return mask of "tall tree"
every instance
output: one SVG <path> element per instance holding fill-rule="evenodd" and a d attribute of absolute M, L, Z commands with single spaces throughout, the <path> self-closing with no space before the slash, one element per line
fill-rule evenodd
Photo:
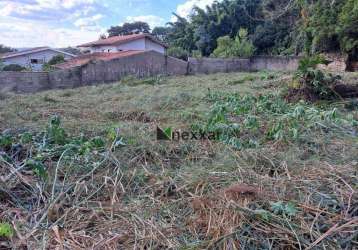
<path fill-rule="evenodd" d="M 358 0 L 347 0 L 345 4 L 342 8 L 342 10 L 339 16 L 339 27 L 338 31 L 341 47 L 343 51 L 347 52 L 352 60 L 358 60 Z"/>
<path fill-rule="evenodd" d="M 189 52 L 196 49 L 194 38 L 194 29 L 195 27 L 185 18 L 179 16 L 174 13 L 172 13 L 176 16 L 177 20 L 173 22 L 168 23 L 170 30 L 167 37 L 170 44 L 172 46 L 181 48 Z"/>
<path fill-rule="evenodd" d="M 146 33 L 150 33 L 151 30 L 148 24 L 149 23 L 139 21 L 137 22 L 129 23 L 125 23 L 121 26 L 112 26 L 108 31 L 109 37 L 117 36 L 122 35 L 128 35 Z"/>
<path fill-rule="evenodd" d="M 168 34 L 170 33 L 171 29 L 170 27 L 155 27 L 152 31 L 152 33 L 151 34 L 159 40 L 163 42 L 168 42 Z"/>

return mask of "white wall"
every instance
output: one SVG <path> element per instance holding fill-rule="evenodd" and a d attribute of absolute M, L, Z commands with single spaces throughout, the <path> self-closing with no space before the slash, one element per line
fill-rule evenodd
<path fill-rule="evenodd" d="M 119 45 L 115 46 L 98 46 L 89 48 L 89 49 L 91 53 L 100 52 L 115 52 L 133 50 L 153 50 L 158 52 L 164 54 L 166 49 L 161 45 L 153 42 L 150 39 L 146 38 L 136 40 L 132 41 Z"/>
<path fill-rule="evenodd" d="M 163 46 L 150 40 L 151 39 L 146 38 L 145 45 L 145 50 L 153 50 L 163 54 L 165 54 L 166 50 L 167 49 Z"/>
<path fill-rule="evenodd" d="M 41 60 L 46 63 L 47 62 L 57 55 L 61 54 L 63 54 L 58 52 L 50 50 L 45 50 L 47 51 L 42 51 L 29 54 L 21 55 L 14 57 L 2 59 L 2 63 L 3 61 L 4 65 L 17 64 L 27 68 L 30 68 L 35 71 L 41 71 L 42 69 L 43 63 L 35 64 L 31 64 L 31 59 L 34 59 Z M 71 59 L 72 57 L 68 55 L 64 54 L 65 60 Z"/>
<path fill-rule="evenodd" d="M 118 51 L 117 47 L 113 46 L 100 46 L 96 47 L 93 47 L 89 48 L 90 52 L 90 53 L 101 52 L 118 52 Z"/>
<path fill-rule="evenodd" d="M 145 38 L 144 38 L 136 40 L 132 41 L 131 41 L 127 43 L 122 44 L 117 46 L 118 51 L 123 50 L 121 51 L 136 50 L 145 50 Z"/>

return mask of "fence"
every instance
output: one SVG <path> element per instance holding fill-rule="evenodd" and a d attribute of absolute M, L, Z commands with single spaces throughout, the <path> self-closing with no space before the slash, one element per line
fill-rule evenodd
<path fill-rule="evenodd" d="M 33 93 L 45 90 L 72 88 L 89 85 L 118 81 L 122 78 L 129 75 L 134 75 L 138 77 L 147 77 L 160 74 L 165 75 L 181 75 L 206 73 L 229 72 L 268 70 L 291 71 L 297 68 L 299 57 L 255 57 L 248 59 L 220 59 L 206 58 L 198 59 L 190 58 L 188 62 L 164 55 L 154 51 L 148 51 L 146 52 L 108 61 L 99 61 L 91 62 L 83 66 L 79 67 L 51 72 L 0 72 L 0 91 L 9 91 L 21 93 Z"/>
<path fill-rule="evenodd" d="M 20 93 L 33 93 L 45 90 L 73 88 L 83 86 L 118 81 L 122 78 L 129 75 L 134 75 L 138 77 L 147 77 L 160 74 L 165 75 L 183 75 L 187 74 L 188 68 L 188 63 L 184 61 L 175 58 L 169 57 L 154 51 L 147 51 L 147 52 L 109 61 L 96 61 L 80 67 L 50 72 L 0 72 L 0 91 L 8 91 Z"/>
<path fill-rule="evenodd" d="M 297 69 L 300 57 L 292 57 L 270 56 L 260 56 L 256 57 L 253 57 L 249 59 L 239 59 L 235 58 L 231 59 L 209 58 L 202 58 L 198 59 L 194 58 L 189 58 L 189 73 L 194 74 L 201 73 L 206 74 L 222 72 L 246 72 L 263 70 L 286 71 L 293 71 Z"/>

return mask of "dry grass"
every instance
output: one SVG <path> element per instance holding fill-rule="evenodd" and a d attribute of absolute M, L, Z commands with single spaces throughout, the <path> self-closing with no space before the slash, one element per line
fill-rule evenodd
<path fill-rule="evenodd" d="M 63 118 L 64 126 L 70 134 L 102 135 L 108 127 L 117 126 L 127 145 L 116 150 L 107 149 L 79 167 L 64 156 L 46 163 L 49 177 L 45 183 L 31 172 L 21 168 L 21 161 L 31 152 L 31 148 L 24 148 L 22 158 L 13 166 L 0 161 L 0 220 L 9 222 L 13 225 L 15 233 L 11 239 L 2 238 L 0 248 L 61 249 L 351 249 L 357 248 L 358 222 L 357 172 L 358 168 L 358 138 L 338 135 L 331 138 L 311 135 L 312 145 L 271 143 L 256 149 L 237 150 L 218 142 L 203 141 L 175 142 L 158 142 L 155 138 L 156 125 L 188 128 L 194 122 L 202 119 L 211 106 L 205 99 L 209 89 L 214 92 L 262 93 L 279 91 L 281 87 L 280 79 L 290 77 L 284 74 L 275 74 L 274 79 L 266 73 L 238 74 L 180 77 L 164 79 L 158 84 L 116 84 L 70 90 L 45 92 L 34 95 L 9 95 L 0 101 L 0 132 L 9 128 L 13 131 L 41 131 L 51 115 L 58 114 Z M 281 212 L 275 213 L 272 207 L 277 202 L 294 204 L 295 212 L 291 215 Z M 358 111 L 344 111 L 349 113 L 358 118 Z"/>

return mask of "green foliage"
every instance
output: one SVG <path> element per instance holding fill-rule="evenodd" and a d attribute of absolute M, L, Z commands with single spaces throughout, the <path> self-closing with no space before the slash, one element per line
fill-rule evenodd
<path fill-rule="evenodd" d="M 253 55 L 255 50 L 255 49 L 251 41 L 248 40 L 248 34 L 247 30 L 241 28 L 238 34 L 234 40 L 227 36 L 222 37 L 218 38 L 217 42 L 218 46 L 217 47 L 214 51 L 212 55 L 212 56 L 217 57 L 223 58 L 236 57 L 242 57 L 247 58 Z"/>
<path fill-rule="evenodd" d="M 193 53 L 190 55 L 194 58 L 202 58 L 203 56 L 199 50 L 195 50 L 191 52 Z"/>
<path fill-rule="evenodd" d="M 167 37 L 170 31 L 170 28 L 168 27 L 155 27 L 152 31 L 151 33 L 154 37 L 160 41 L 164 42 L 168 42 L 168 41 Z"/>
<path fill-rule="evenodd" d="M 217 47 L 213 52 L 212 56 L 215 57 L 226 58 L 235 56 L 233 54 L 233 40 L 228 36 L 224 36 L 217 39 Z"/>
<path fill-rule="evenodd" d="M 167 50 L 167 54 L 170 56 L 184 60 L 187 60 L 188 58 L 188 52 L 182 48 L 178 47 L 172 47 Z"/>
<path fill-rule="evenodd" d="M 126 85 L 130 86 L 147 85 L 160 85 L 164 83 L 165 83 L 165 77 L 162 76 L 162 75 L 158 75 L 156 76 L 140 79 L 133 76 L 128 76 L 121 79 L 120 83 Z"/>
<path fill-rule="evenodd" d="M 61 121 L 59 116 L 55 116 L 51 118 L 49 124 L 47 128 L 47 139 L 52 142 L 56 144 L 62 145 L 66 144 L 67 138 L 66 139 L 67 136 L 64 129 L 61 126 Z"/>
<path fill-rule="evenodd" d="M 149 23 L 139 21 L 138 22 L 128 23 L 124 23 L 123 25 L 119 26 L 112 26 L 108 31 L 109 37 L 124 35 L 138 34 L 143 33 L 150 33 L 150 28 L 148 24 Z"/>
<path fill-rule="evenodd" d="M 278 215 L 282 215 L 291 217 L 296 215 L 298 212 L 297 208 L 296 208 L 295 204 L 294 204 L 290 202 L 285 204 L 284 202 L 280 201 L 279 202 L 271 203 L 271 209 L 274 213 Z"/>
<path fill-rule="evenodd" d="M 347 0 L 345 4 L 342 8 L 342 10 L 339 16 L 339 26 L 338 30 L 340 38 L 342 50 L 357 57 L 358 55 L 358 2 L 355 0 Z"/>
<path fill-rule="evenodd" d="M 177 20 L 174 22 L 169 23 L 169 31 L 167 37 L 170 47 L 177 47 L 181 48 L 186 51 L 191 51 L 195 49 L 194 30 L 194 29 L 193 25 L 184 18 L 176 15 Z"/>
<path fill-rule="evenodd" d="M 12 227 L 9 223 L 0 223 L 0 237 L 12 238 L 11 237 L 13 236 L 14 232 L 13 228 Z"/>
<path fill-rule="evenodd" d="M 23 144 L 27 144 L 32 142 L 33 136 L 31 133 L 27 132 L 26 132 L 22 134 L 21 137 L 20 142 Z"/>
<path fill-rule="evenodd" d="M 1 44 L 0 45 L 0 54 L 5 53 L 13 52 L 16 51 L 16 50 L 9 47 L 5 46 Z"/>
<path fill-rule="evenodd" d="M 299 66 L 296 74 L 296 78 L 300 83 L 302 88 L 305 88 L 315 95 L 320 97 L 322 99 L 329 99 L 336 98 L 337 96 L 333 89 L 334 86 L 340 78 L 340 76 L 335 76 L 331 74 L 328 74 L 316 68 L 318 64 L 325 64 L 328 62 L 324 58 L 318 55 L 314 55 L 316 56 L 302 58 L 299 62 Z"/>
<path fill-rule="evenodd" d="M 352 117 L 343 117 L 336 108 L 328 109 L 318 108 L 310 106 L 303 102 L 293 104 L 285 102 L 279 95 L 261 95 L 257 97 L 250 95 L 242 95 L 234 94 L 222 95 L 213 93 L 209 93 L 208 98 L 213 103 L 204 123 L 193 124 L 193 129 L 212 133 L 219 134 L 219 140 L 238 149 L 249 148 L 255 148 L 270 142 L 294 143 L 292 142 L 302 143 L 312 132 L 320 133 L 321 127 L 325 128 L 325 135 L 330 131 L 333 133 L 350 133 L 350 128 L 356 131 L 358 122 Z M 337 126 L 343 130 L 336 131 Z"/>
<path fill-rule="evenodd" d="M 58 55 L 57 55 L 51 58 L 48 63 L 50 65 L 54 65 L 65 62 L 65 60 L 64 55 L 60 54 Z"/>
<path fill-rule="evenodd" d="M 316 55 L 312 56 L 306 56 L 299 60 L 298 71 L 299 72 L 303 74 L 307 72 L 307 71 L 311 69 L 315 69 L 319 64 L 327 64 L 327 62 L 324 57 L 323 57 L 320 55 Z"/>
<path fill-rule="evenodd" d="M 38 177 L 45 182 L 49 180 L 48 162 L 57 162 L 62 161 L 70 163 L 69 166 L 75 165 L 77 167 L 69 171 L 78 171 L 82 170 L 87 171 L 89 165 L 98 164 L 97 158 L 101 156 L 103 152 L 110 150 L 114 150 L 125 145 L 119 134 L 119 130 L 113 128 L 113 132 L 111 136 L 104 137 L 98 136 L 87 138 L 82 135 L 78 137 L 68 136 L 65 130 L 61 125 L 61 120 L 59 116 L 54 116 L 49 120 L 49 124 L 43 132 L 35 133 L 31 133 L 27 132 L 20 134 L 10 136 L 10 135 L 0 135 L 0 160 L 9 164 L 19 164 L 25 166 L 25 168 L 32 171 Z M 15 148 L 22 150 L 19 153 L 20 157 L 13 154 Z"/>
<path fill-rule="evenodd" d="M 57 55 L 53 57 L 48 61 L 50 62 L 45 63 L 43 66 L 43 70 L 46 71 L 50 71 L 54 69 L 53 65 L 59 64 L 65 62 L 65 59 L 63 55 L 62 54 L 58 54 L 60 55 Z"/>
<path fill-rule="evenodd" d="M 44 179 L 47 179 L 47 171 L 45 165 L 40 161 L 32 159 L 30 159 L 26 161 L 25 166 L 29 168 L 38 176 Z"/>
<path fill-rule="evenodd" d="M 176 22 L 170 23 L 170 27 L 158 29 L 159 36 L 172 46 L 183 48 L 190 53 L 195 50 L 200 51 L 201 55 L 206 56 L 213 54 L 215 48 L 219 47 L 218 39 L 222 37 L 235 37 L 241 28 L 247 29 L 249 36 L 252 40 L 258 54 L 275 54 L 290 55 L 305 52 L 312 54 L 323 52 L 338 52 L 343 51 L 351 55 L 357 56 L 358 38 L 357 30 L 358 24 L 358 4 L 356 0 L 339 0 L 333 1 L 329 0 L 307 1 L 297 0 L 293 1 L 257 0 L 251 1 L 239 0 L 215 2 L 204 9 L 196 7 L 189 20 L 178 16 Z M 223 44 L 226 38 L 220 40 Z M 225 48 L 222 53 L 226 56 Z M 215 54 L 222 54 L 217 51 Z"/>
<path fill-rule="evenodd" d="M 12 145 L 13 141 L 13 139 L 11 135 L 6 134 L 2 134 L 2 136 L 0 133 L 0 147 L 10 147 Z"/>
<path fill-rule="evenodd" d="M 20 72 L 26 70 L 26 68 L 20 65 L 16 64 L 10 64 L 5 66 L 1 69 L 4 71 L 11 71 Z"/>

